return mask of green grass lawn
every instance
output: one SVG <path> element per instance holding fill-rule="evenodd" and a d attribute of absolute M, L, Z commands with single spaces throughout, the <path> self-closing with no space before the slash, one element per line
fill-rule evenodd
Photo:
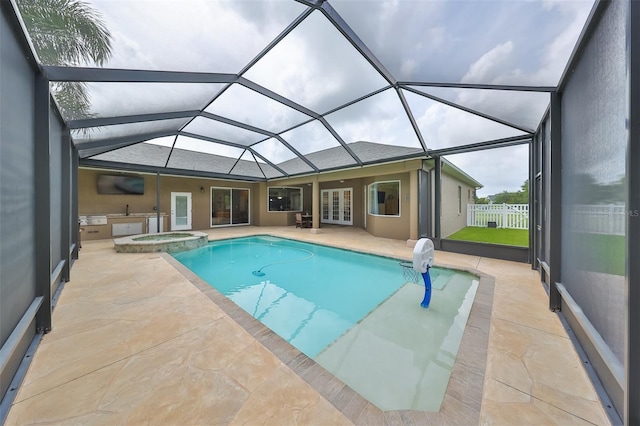
<path fill-rule="evenodd" d="M 567 242 L 567 250 L 573 253 L 577 260 L 577 266 L 579 269 L 607 274 L 625 276 L 626 249 L 624 236 L 581 233 L 576 233 L 571 235 Z"/>
<path fill-rule="evenodd" d="M 447 239 L 500 244 L 515 246 L 528 247 L 529 243 L 529 230 L 495 228 L 473 227 L 465 227 L 459 231 L 445 238 Z"/>

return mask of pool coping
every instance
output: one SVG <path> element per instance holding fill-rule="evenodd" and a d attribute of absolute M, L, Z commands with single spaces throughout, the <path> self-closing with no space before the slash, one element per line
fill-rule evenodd
<path fill-rule="evenodd" d="M 408 410 L 382 411 L 317 363 L 265 326 L 178 261 L 168 253 L 160 253 L 162 257 L 231 318 L 311 386 L 346 417 L 355 424 L 401 424 L 410 425 L 433 424 L 479 424 L 487 355 L 495 282 L 494 277 L 474 269 L 457 267 L 440 264 L 436 266 L 470 273 L 479 277 L 479 283 L 451 374 L 439 412 Z"/>

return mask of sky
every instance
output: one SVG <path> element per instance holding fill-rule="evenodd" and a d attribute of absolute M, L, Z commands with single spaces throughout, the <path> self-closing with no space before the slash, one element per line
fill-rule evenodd
<path fill-rule="evenodd" d="M 533 85 L 556 86 L 594 1 L 590 0 L 384 0 L 332 0 L 328 1 L 383 66 L 397 81 Z M 313 12 L 242 75 L 316 113 L 321 114 L 346 143 L 364 141 L 411 147 L 422 146 L 400 101 L 403 96 L 428 149 L 438 149 L 524 134 L 522 130 L 536 130 L 550 98 L 544 93 L 432 88 L 414 85 L 412 90 L 486 113 L 518 128 L 482 118 L 408 90 L 385 90 L 346 108 L 332 111 L 345 103 L 388 87 L 388 82 L 357 52 L 319 11 Z M 133 0 L 92 1 L 113 37 L 113 57 L 104 67 L 161 70 L 238 73 L 281 32 L 307 8 L 295 1 L 199 0 L 168 1 Z M 212 84 L 91 83 L 89 87 L 95 116 L 204 109 L 208 112 L 278 133 L 303 154 L 335 146 L 339 143 L 325 127 L 314 121 L 303 125 L 310 117 L 236 84 L 209 104 L 224 86 Z M 446 158 L 484 185 L 479 196 L 518 190 L 528 175 L 527 145 L 497 150 L 450 156 Z M 247 146 L 267 137 L 196 119 L 184 129 Z M 294 154 L 274 138 L 261 143 L 256 149 L 275 164 L 293 158 Z M 244 150 L 184 139 L 180 146 L 238 157 Z M 106 130 L 97 136 L 112 134 Z"/>

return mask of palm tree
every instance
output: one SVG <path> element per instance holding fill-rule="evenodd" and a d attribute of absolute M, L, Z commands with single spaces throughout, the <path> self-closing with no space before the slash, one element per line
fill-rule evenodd
<path fill-rule="evenodd" d="M 75 66 L 93 64 L 100 66 L 111 57 L 111 36 L 105 25 L 99 12 L 82 0 L 17 0 L 18 7 L 41 62 L 46 65 Z M 65 119 L 84 118 L 90 116 L 90 100 L 84 82 L 70 82 L 68 83 L 52 83 L 52 90 Z"/>

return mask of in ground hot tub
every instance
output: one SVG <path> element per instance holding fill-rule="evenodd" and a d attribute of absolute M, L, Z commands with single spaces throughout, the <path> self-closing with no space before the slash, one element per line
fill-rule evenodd
<path fill-rule="evenodd" d="M 117 253 L 138 253 L 161 252 L 167 252 L 171 253 L 195 249 L 203 246 L 208 243 L 208 236 L 206 233 L 194 231 L 167 232 L 154 234 L 143 234 L 114 239 L 114 247 Z"/>

